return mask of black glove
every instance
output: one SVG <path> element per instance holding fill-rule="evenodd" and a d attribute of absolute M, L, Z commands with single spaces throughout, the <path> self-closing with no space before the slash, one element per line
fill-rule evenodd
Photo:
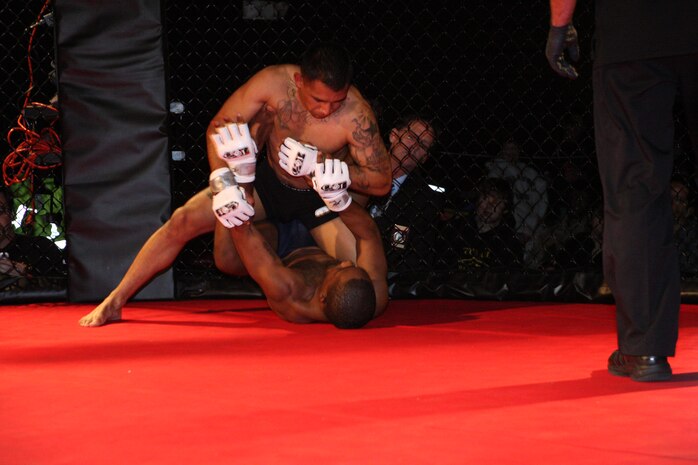
<path fill-rule="evenodd" d="M 577 34 L 576 30 L 572 24 L 561 26 L 551 26 L 549 32 L 545 52 L 548 61 L 552 69 L 561 76 L 571 79 L 576 79 L 578 76 L 576 69 L 568 62 L 565 56 L 565 51 L 572 62 L 578 61 L 580 54 Z"/>

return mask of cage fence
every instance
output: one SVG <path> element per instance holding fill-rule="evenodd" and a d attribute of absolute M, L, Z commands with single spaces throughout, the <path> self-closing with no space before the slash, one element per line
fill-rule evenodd
<path fill-rule="evenodd" d="M 593 23 L 593 2 L 580 4 L 575 19 L 582 47 L 578 81 L 561 80 L 549 70 L 543 52 L 547 31 L 548 6 L 545 2 L 461 1 L 438 2 L 346 0 L 327 2 L 239 1 L 198 3 L 170 0 L 162 4 L 170 113 L 169 128 L 173 208 L 207 186 L 209 170 L 204 140 L 207 123 L 230 94 L 256 72 L 271 64 L 297 62 L 306 48 L 318 39 L 341 42 L 354 58 L 355 85 L 374 108 L 386 146 L 402 154 L 408 178 L 429 189 L 400 187 L 394 197 L 371 200 L 368 206 L 381 230 L 390 270 L 391 293 L 395 297 L 418 295 L 536 298 L 592 298 L 604 292 L 599 255 L 603 224 L 601 191 L 596 168 L 591 105 L 591 58 Z M 49 2 L 9 0 L 2 7 L 0 38 L 3 45 L 2 122 L 8 132 L 17 126 L 20 114 L 27 129 L 7 137 L 5 165 L 26 133 L 39 134 L 40 145 L 28 177 L 19 181 L 18 168 L 10 168 L 5 180 L 14 197 L 14 228 L 17 233 L 44 238 L 62 249 L 63 219 L 59 133 L 52 108 L 55 99 L 53 27 Z M 681 112 L 677 108 L 676 167 L 676 234 L 686 286 L 698 275 L 695 165 Z M 191 240 L 174 265 L 179 297 L 200 296 L 203 282 L 221 283 L 214 291 L 240 292 L 240 279 L 221 275 L 213 264 L 211 235 Z M 391 131 L 403 129 L 405 117 L 422 119 L 433 132 L 433 142 L 423 143 L 424 129 L 407 128 L 400 139 L 391 143 Z M 47 272 L 47 276 L 63 276 L 62 258 Z"/>
<path fill-rule="evenodd" d="M 4 2 L 0 9 L 0 21 L 4 23 L 0 35 L 3 52 L 0 56 L 3 72 L 0 82 L 0 90 L 2 101 L 2 126 L 5 131 L 2 172 L 4 181 L 0 195 L 0 223 L 2 227 L 0 238 L 0 298 L 25 295 L 33 299 L 62 297 L 66 283 L 64 220 L 64 209 L 62 193 L 62 158 L 56 106 L 54 19 L 50 1 L 16 2 Z"/>

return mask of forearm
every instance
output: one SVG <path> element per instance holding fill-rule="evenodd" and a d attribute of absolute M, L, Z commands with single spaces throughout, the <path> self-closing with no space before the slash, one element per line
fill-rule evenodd
<path fill-rule="evenodd" d="M 387 270 L 387 264 L 378 227 L 365 210 L 353 202 L 348 208 L 339 214 L 340 218 L 355 237 L 357 254 L 356 265 L 366 271 L 372 282 L 376 295 L 376 305 L 375 316 L 380 315 L 384 311 L 388 301 Z"/>
<path fill-rule="evenodd" d="M 379 230 L 372 218 L 360 204 L 353 202 L 347 208 L 339 213 L 340 218 L 355 238 L 357 242 L 362 241 L 381 241 Z"/>
<path fill-rule="evenodd" d="M 283 265 L 279 257 L 255 226 L 249 222 L 244 223 L 246 224 L 228 229 L 229 230 L 239 255 L 249 274 L 254 278 L 259 270 L 269 270 Z"/>
<path fill-rule="evenodd" d="M 350 156 L 346 161 L 349 166 L 352 183 L 351 190 L 355 192 L 372 196 L 383 196 L 389 192 L 392 180 L 392 170 L 388 151 L 380 136 L 376 123 L 371 113 L 367 111 L 367 115 L 361 124 L 357 125 L 357 130 L 352 133 L 353 141 L 349 146 Z"/>
<path fill-rule="evenodd" d="M 220 158 L 217 154 L 212 141 L 211 142 L 211 137 L 216 134 L 216 124 L 215 120 L 210 123 L 206 133 L 206 142 L 207 156 L 211 173 L 217 169 L 227 167 L 226 162 Z"/>
<path fill-rule="evenodd" d="M 551 25 L 557 27 L 566 25 L 571 23 L 576 4 L 576 0 L 550 0 L 551 21 Z"/>
<path fill-rule="evenodd" d="M 229 230 L 239 256 L 248 273 L 262 289 L 267 298 L 280 301 L 291 295 L 292 287 L 286 279 L 286 273 L 287 269 L 276 253 L 253 224 L 247 223 Z"/>
<path fill-rule="evenodd" d="M 0 274 L 4 274 L 12 276 L 17 276 L 19 277 L 27 275 L 27 268 L 25 264 L 20 262 L 14 262 L 6 258 L 0 258 Z"/>

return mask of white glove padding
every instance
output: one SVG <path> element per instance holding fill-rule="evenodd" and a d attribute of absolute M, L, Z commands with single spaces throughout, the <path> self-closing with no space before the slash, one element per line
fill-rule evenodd
<path fill-rule="evenodd" d="M 279 153 L 279 163 L 282 168 L 291 175 L 296 177 L 310 175 L 314 172 L 317 161 L 317 156 L 318 152 L 317 148 L 311 145 L 299 142 L 289 137 L 287 137 L 281 145 Z"/>
<path fill-rule="evenodd" d="M 346 163 L 338 159 L 328 159 L 321 163 L 317 163 L 315 169 L 315 175 L 312 180 L 315 191 L 319 193 L 328 208 L 332 211 L 337 212 L 345 210 L 352 203 L 352 197 L 348 194 L 347 190 L 351 183 L 348 167 Z"/>
<path fill-rule="evenodd" d="M 217 219 L 227 228 L 231 228 L 235 226 L 239 226 L 250 219 L 254 214 L 254 208 L 248 204 L 245 198 L 244 190 L 236 184 L 232 174 L 228 168 L 222 168 L 212 172 L 210 176 L 210 187 L 213 194 L 212 209 Z"/>
<path fill-rule="evenodd" d="M 211 135 L 210 139 L 219 158 L 223 159 L 234 174 L 235 178 L 238 183 L 247 183 L 255 181 L 256 160 L 257 148 L 246 123 L 227 123 L 225 126 L 216 128 L 216 134 Z"/>

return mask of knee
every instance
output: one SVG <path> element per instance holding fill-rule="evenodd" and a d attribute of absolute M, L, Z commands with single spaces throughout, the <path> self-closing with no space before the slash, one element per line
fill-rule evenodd
<path fill-rule="evenodd" d="M 195 237 L 206 232 L 204 225 L 200 224 L 199 217 L 185 205 L 176 209 L 168 221 L 164 224 L 163 229 L 170 240 L 181 242 L 186 242 Z"/>

